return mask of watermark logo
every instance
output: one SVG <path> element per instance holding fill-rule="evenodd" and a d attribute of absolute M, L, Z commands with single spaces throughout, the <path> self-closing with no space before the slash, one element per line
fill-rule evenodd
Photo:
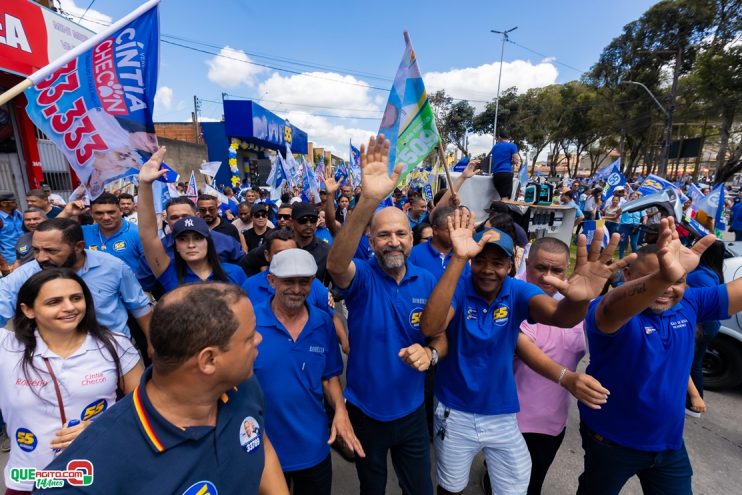
<path fill-rule="evenodd" d="M 33 481 L 36 489 L 59 488 L 63 487 L 66 482 L 73 486 L 83 487 L 92 485 L 94 477 L 93 472 L 93 464 L 88 460 L 80 459 L 76 459 L 68 462 L 65 470 L 59 470 L 28 468 L 23 468 L 12 467 L 10 470 L 10 477 L 15 483 L 22 482 Z"/>

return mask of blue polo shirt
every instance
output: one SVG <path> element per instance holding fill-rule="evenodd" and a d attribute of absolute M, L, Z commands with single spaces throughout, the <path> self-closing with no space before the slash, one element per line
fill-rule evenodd
<path fill-rule="evenodd" d="M 130 331 L 127 325 L 129 311 L 136 319 L 150 313 L 149 299 L 144 293 L 132 270 L 122 261 L 115 257 L 106 253 L 85 249 L 86 259 L 83 266 L 77 273 L 85 282 L 90 290 L 95 306 L 98 323 L 113 331 L 130 337 Z M 5 326 L 8 320 L 14 318 L 17 295 L 20 288 L 31 276 L 42 270 L 37 261 L 34 260 L 21 266 L 6 277 L 0 279 L 0 326 Z"/>
<path fill-rule="evenodd" d="M 681 302 L 659 315 L 648 309 L 634 317 L 614 334 L 604 334 L 596 326 L 595 313 L 601 298 L 597 298 L 590 305 L 585 321 L 589 347 L 590 363 L 586 371 L 612 393 L 600 410 L 590 409 L 579 403 L 581 420 L 594 432 L 622 446 L 645 451 L 677 450 L 682 447 L 687 386 L 694 352 L 696 325 L 697 321 L 720 320 L 728 318 L 728 298 L 726 285 L 706 288 L 687 288 Z"/>
<path fill-rule="evenodd" d="M 428 242 L 423 242 L 412 248 L 409 261 L 417 266 L 425 269 L 431 273 L 438 281 L 445 271 L 452 256 L 454 250 L 450 250 L 448 254 L 443 256 L 439 253 L 429 240 Z M 468 276 L 471 272 L 468 262 L 464 269 L 462 276 Z"/>
<path fill-rule="evenodd" d="M 428 220 L 428 214 L 429 213 L 425 212 L 420 216 L 420 218 L 416 220 L 414 219 L 407 212 L 407 217 L 410 224 L 410 229 L 413 229 L 418 225 L 422 223 L 426 223 Z"/>
<path fill-rule="evenodd" d="M 23 216 L 18 210 L 14 210 L 11 215 L 0 209 L 0 223 L 2 226 L 0 229 L 0 253 L 4 259 L 9 264 L 13 264 L 16 260 L 16 256 L 15 247 L 18 240 L 23 234 Z"/>
<path fill-rule="evenodd" d="M 740 198 L 735 198 L 735 203 L 732 208 L 730 214 L 730 222 L 729 231 L 742 231 L 742 202 L 736 202 Z"/>
<path fill-rule="evenodd" d="M 263 395 L 255 376 L 226 393 L 218 403 L 216 426 L 179 427 L 169 422 L 153 407 L 146 394 L 145 384 L 151 377 L 151 367 L 144 374 L 138 388 L 104 413 L 49 465 L 49 469 L 64 469 L 71 459 L 89 460 L 93 466 L 94 479 L 90 486 L 75 487 L 66 482 L 64 487 L 51 490 L 56 494 L 89 494 L 122 495 L 151 493 L 155 494 L 200 495 L 222 493 L 257 494 L 264 465 L 264 412 Z"/>
<path fill-rule="evenodd" d="M 267 277 L 268 269 L 246 279 L 242 286 L 254 306 L 271 300 L 276 291 L 271 287 Z M 326 312 L 332 317 L 334 314 L 334 301 L 330 295 L 328 290 L 316 277 L 312 282 L 310 292 L 307 298 L 307 303 Z"/>
<path fill-rule="evenodd" d="M 261 384 L 265 397 L 266 430 L 277 453 L 283 471 L 288 472 L 309 468 L 317 465 L 328 456 L 330 448 L 327 442 L 329 438 L 328 418 L 325 411 L 322 381 L 342 374 L 343 364 L 332 320 L 328 314 L 308 304 L 309 317 L 296 342 L 276 318 L 268 300 L 255 307 L 257 330 L 263 338 L 254 367 L 255 373 Z"/>
<path fill-rule="evenodd" d="M 239 241 L 230 236 L 211 230 L 211 237 L 218 255 L 222 262 L 233 263 L 237 263 L 243 258 L 245 254 Z M 168 234 L 161 239 L 164 249 L 171 259 L 174 259 L 174 239 L 172 235 Z"/>
<path fill-rule="evenodd" d="M 518 149 L 517 145 L 511 142 L 501 141 L 496 143 L 491 152 L 492 158 L 492 162 L 491 173 L 512 173 L 513 171 L 512 155 L 518 153 Z"/>
<path fill-rule="evenodd" d="M 182 283 L 178 280 L 178 276 L 175 264 L 175 261 L 171 261 L 167 269 L 157 278 L 166 293 L 182 285 L 189 283 L 214 280 L 213 272 L 204 280 L 200 278 L 186 265 Z M 221 263 L 221 267 L 229 279 L 230 282 L 241 287 L 246 282 L 247 278 L 241 267 L 228 263 Z"/>
<path fill-rule="evenodd" d="M 371 259 L 375 256 L 368 237 L 366 234 L 363 234 L 360 239 L 358 246 L 354 254 L 354 258 L 356 258 L 367 261 Z"/>
<path fill-rule="evenodd" d="M 349 341 L 351 348 L 360 350 L 348 355 L 345 393 L 347 400 L 360 409 L 368 416 L 379 421 L 390 421 L 412 414 L 423 402 L 425 373 L 418 372 L 398 357 L 399 351 L 416 343 L 424 346 L 426 341 L 419 327 L 420 315 L 437 281 L 430 273 L 408 262 L 405 275 L 399 284 L 382 270 L 375 259 L 365 261 L 355 258 L 354 262 L 356 270 L 353 280 L 347 288 L 339 291 L 344 296 L 348 312 Z"/>
<path fill-rule="evenodd" d="M 146 262 L 137 226 L 124 219 L 119 230 L 107 238 L 101 233 L 99 225 L 82 225 L 85 245 L 87 249 L 108 253 L 124 261 L 132 270 L 143 285 L 149 286 L 155 281 L 149 270 L 144 270 L 143 266 Z"/>
<path fill-rule="evenodd" d="M 320 240 L 324 242 L 329 245 L 332 245 L 333 241 L 332 235 L 327 227 L 318 227 L 314 235 Z"/>
<path fill-rule="evenodd" d="M 507 276 L 503 281 L 501 288 L 494 302 L 490 304 L 476 292 L 471 276 L 462 277 L 457 286 L 451 305 L 455 313 L 446 331 L 449 347 L 447 356 L 439 362 L 436 374 L 435 394 L 439 401 L 448 407 L 465 412 L 484 415 L 510 414 L 519 412 L 519 405 L 513 370 L 513 358 L 521 323 L 529 317 L 529 303 L 532 298 L 544 292 L 536 286 Z"/>

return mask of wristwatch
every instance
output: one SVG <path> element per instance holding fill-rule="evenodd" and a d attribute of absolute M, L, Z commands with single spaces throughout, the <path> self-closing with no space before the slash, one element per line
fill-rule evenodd
<path fill-rule="evenodd" d="M 428 346 L 428 347 L 431 351 L 431 360 L 430 365 L 433 366 L 437 365 L 439 357 L 438 354 L 437 350 L 433 347 L 432 346 Z"/>

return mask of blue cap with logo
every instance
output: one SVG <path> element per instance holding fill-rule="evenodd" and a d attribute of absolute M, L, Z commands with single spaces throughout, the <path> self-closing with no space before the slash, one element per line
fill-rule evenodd
<path fill-rule="evenodd" d="M 489 233 L 490 239 L 486 244 L 492 244 L 497 246 L 505 252 L 507 256 L 513 258 L 514 246 L 512 238 L 507 234 L 500 230 L 495 228 L 489 228 L 475 234 L 473 240 L 479 243 L 483 237 Z"/>
<path fill-rule="evenodd" d="M 176 237 L 186 232 L 195 232 L 207 238 L 211 237 L 209 228 L 205 221 L 202 218 L 193 216 L 185 217 L 178 220 L 173 227 L 173 236 Z"/>

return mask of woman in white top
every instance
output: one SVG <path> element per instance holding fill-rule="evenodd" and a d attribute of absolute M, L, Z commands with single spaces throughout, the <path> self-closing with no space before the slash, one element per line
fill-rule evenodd
<path fill-rule="evenodd" d="M 115 403 L 119 387 L 125 393 L 131 392 L 139 382 L 143 369 L 139 354 L 126 337 L 111 332 L 97 323 L 90 291 L 81 278 L 69 269 L 46 269 L 32 276 L 19 290 L 13 331 L 0 328 L 0 405 L 11 441 L 10 457 L 4 471 L 6 494 L 30 493 L 34 486 L 33 480 L 24 480 L 20 468 L 43 468 L 53 460 L 56 450 L 64 449 L 94 420 Z M 80 424 L 68 426 L 73 419 Z"/>

